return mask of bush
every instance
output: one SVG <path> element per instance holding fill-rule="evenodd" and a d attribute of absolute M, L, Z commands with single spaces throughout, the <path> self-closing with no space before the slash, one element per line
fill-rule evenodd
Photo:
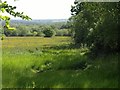
<path fill-rule="evenodd" d="M 51 37 L 55 35 L 54 29 L 53 31 L 51 27 L 46 27 L 44 31 L 43 32 L 45 35 L 45 37 Z"/>
<path fill-rule="evenodd" d="M 56 30 L 56 36 L 63 36 L 63 34 L 62 30 Z"/>
<path fill-rule="evenodd" d="M 46 35 L 42 32 L 38 32 L 36 36 L 44 37 Z"/>
<path fill-rule="evenodd" d="M 56 36 L 71 36 L 71 33 L 69 29 L 59 29 L 61 30 L 56 30 Z"/>

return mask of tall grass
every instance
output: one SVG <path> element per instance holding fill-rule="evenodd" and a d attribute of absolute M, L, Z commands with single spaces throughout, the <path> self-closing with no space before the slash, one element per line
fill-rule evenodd
<path fill-rule="evenodd" d="M 68 37 L 55 37 L 53 38 L 6 38 L 3 42 L 3 61 L 2 65 L 3 73 L 3 80 L 2 85 L 3 83 L 3 88 L 55 88 L 117 88 L 118 86 L 118 61 L 117 57 L 119 57 L 120 55 L 115 54 L 109 56 L 99 57 L 94 60 L 93 60 L 89 58 L 84 54 L 87 50 L 88 49 L 78 49 L 67 46 L 71 43 L 71 39 Z"/>

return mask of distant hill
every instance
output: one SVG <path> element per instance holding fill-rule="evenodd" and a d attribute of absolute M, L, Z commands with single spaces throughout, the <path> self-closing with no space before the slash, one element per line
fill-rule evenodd
<path fill-rule="evenodd" d="M 38 19 L 36 20 L 27 21 L 23 20 L 11 20 L 11 23 L 17 23 L 28 24 L 26 25 L 31 24 L 50 24 L 54 23 L 67 22 L 67 19 Z"/>

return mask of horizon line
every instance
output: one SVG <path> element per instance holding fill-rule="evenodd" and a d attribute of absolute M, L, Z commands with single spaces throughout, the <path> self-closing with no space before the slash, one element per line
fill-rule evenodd
<path fill-rule="evenodd" d="M 27 21 L 38 20 L 68 20 L 68 18 L 60 18 L 62 19 L 58 18 L 59 19 L 55 18 L 57 19 L 53 18 L 55 19 L 49 18 L 51 19 L 35 19 L 29 20 Z M 22 19 L 10 19 L 13 20 L 24 20 Z M 26 21 L 25 19 L 24 21 Z"/>

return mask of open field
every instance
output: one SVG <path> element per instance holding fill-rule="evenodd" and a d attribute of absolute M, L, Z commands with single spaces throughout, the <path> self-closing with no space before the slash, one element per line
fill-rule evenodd
<path fill-rule="evenodd" d="M 85 54 L 88 50 L 87 49 L 79 48 L 75 48 L 70 45 L 72 41 L 70 37 L 57 37 L 49 38 L 29 37 L 8 37 L 10 38 L 5 38 L 2 42 L 2 48 L 3 52 L 1 53 L 3 54 L 2 59 L 3 57 L 2 64 L 2 80 L 3 88 L 117 88 L 118 86 L 118 76 L 119 78 L 118 71 L 118 56 L 120 56 L 120 55 L 115 54 L 107 56 L 101 57 L 100 57 L 93 59 L 88 58 Z"/>

